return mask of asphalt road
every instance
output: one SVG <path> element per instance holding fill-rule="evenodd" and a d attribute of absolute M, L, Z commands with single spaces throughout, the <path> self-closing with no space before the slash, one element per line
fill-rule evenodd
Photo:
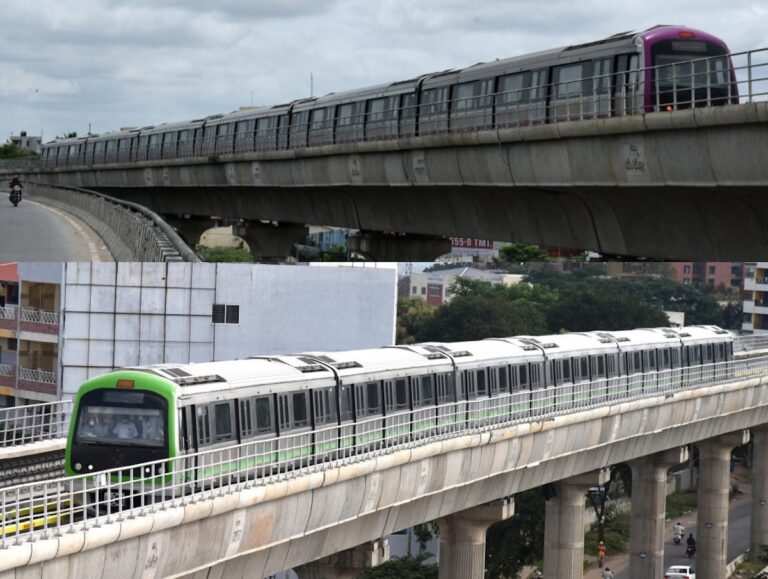
<path fill-rule="evenodd" d="M 728 560 L 731 561 L 748 549 L 750 541 L 750 514 L 752 502 L 750 496 L 743 496 L 731 502 L 729 516 L 728 551 Z M 671 526 L 675 521 L 668 521 L 665 527 L 667 531 L 668 541 L 665 542 L 665 570 L 672 565 L 692 565 L 695 569 L 696 565 L 695 557 L 689 560 L 685 554 L 686 548 L 685 540 L 681 545 L 675 545 L 672 541 L 672 533 Z M 622 555 L 617 557 L 609 557 L 608 564 L 615 572 L 616 579 L 629 579 L 628 555 Z M 696 514 L 692 513 L 679 519 L 686 528 L 686 538 L 691 531 L 696 538 Z M 600 574 L 598 570 L 593 569 L 584 575 L 589 579 L 599 578 Z"/>
<path fill-rule="evenodd" d="M 0 192 L 0 262 L 7 261 L 103 261 L 113 259 L 100 237 L 89 227 L 72 215 L 56 208 L 48 207 L 25 198 L 16 209 L 10 203 L 7 192 Z"/>

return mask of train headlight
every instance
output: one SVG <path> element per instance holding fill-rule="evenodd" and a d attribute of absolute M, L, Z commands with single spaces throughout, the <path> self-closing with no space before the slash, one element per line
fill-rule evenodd
<path fill-rule="evenodd" d="M 89 464 L 88 466 L 88 470 L 91 471 L 93 470 L 93 465 Z"/>
<path fill-rule="evenodd" d="M 75 470 L 80 471 L 82 468 L 82 464 L 78 462 L 77 464 L 76 462 L 74 466 Z"/>

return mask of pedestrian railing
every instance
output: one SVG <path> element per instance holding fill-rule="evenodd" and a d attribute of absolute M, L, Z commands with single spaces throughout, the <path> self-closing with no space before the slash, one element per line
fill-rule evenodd
<path fill-rule="evenodd" d="M 69 400 L 49 403 L 0 408 L 0 447 L 7 447 L 34 443 L 45 440 L 58 439 L 66 437 L 69 419 L 73 403 Z"/>
<path fill-rule="evenodd" d="M 56 326 L 59 322 L 59 317 L 57 313 L 32 308 L 22 307 L 21 321 L 24 322 L 45 325 Z"/>
<path fill-rule="evenodd" d="M 17 320 L 17 314 L 18 308 L 15 306 L 7 305 L 0 308 L 0 320 Z"/>
<path fill-rule="evenodd" d="M 18 376 L 20 380 L 30 382 L 50 385 L 54 385 L 57 383 L 56 374 L 54 371 L 39 369 L 35 369 L 20 367 Z"/>
<path fill-rule="evenodd" d="M 250 441 L 239 445 L 88 474 L 20 485 L 0 490 L 0 548 L 74 532 L 84 532 L 91 528 L 242 491 L 246 489 L 333 468 L 420 445 L 523 423 L 551 420 L 558 416 L 632 400 L 658 396 L 768 375 L 768 356 L 743 360 L 656 371 L 535 390 L 519 390 L 492 398 L 452 403 L 352 422 L 274 438 Z"/>

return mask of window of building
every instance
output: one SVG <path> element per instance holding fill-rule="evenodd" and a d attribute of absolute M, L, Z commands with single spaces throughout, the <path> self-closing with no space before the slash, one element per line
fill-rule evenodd
<path fill-rule="evenodd" d="M 214 304 L 212 307 L 212 323 L 217 324 L 239 324 L 239 305 L 234 305 Z"/>
<path fill-rule="evenodd" d="M 683 268 L 683 273 L 686 274 L 690 274 L 691 272 L 691 266 L 689 265 L 684 265 Z"/>
<path fill-rule="evenodd" d="M 716 271 L 716 266 L 712 265 L 708 266 L 708 272 L 710 275 L 714 275 Z"/>
<path fill-rule="evenodd" d="M 426 295 L 426 286 L 422 286 L 424 287 L 421 287 L 421 293 L 422 295 Z"/>

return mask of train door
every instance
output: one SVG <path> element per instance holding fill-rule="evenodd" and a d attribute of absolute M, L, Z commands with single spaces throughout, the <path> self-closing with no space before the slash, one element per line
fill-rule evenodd
<path fill-rule="evenodd" d="M 623 54 L 615 57 L 615 73 L 612 77 L 613 81 L 612 89 L 613 93 L 613 103 L 612 108 L 614 116 L 621 116 L 642 113 L 642 92 L 640 88 L 639 56 L 635 54 Z"/>
<path fill-rule="evenodd" d="M 608 399 L 607 376 L 607 360 L 604 354 L 590 356 L 591 385 L 590 388 L 590 398 L 589 402 L 591 406 L 604 403 Z"/>
<path fill-rule="evenodd" d="M 404 377 L 384 381 L 384 407 L 385 411 L 384 428 L 385 444 L 389 446 L 407 442 L 410 437 L 410 411 L 409 378 Z"/>
<path fill-rule="evenodd" d="M 430 374 L 411 378 L 411 394 L 413 411 L 412 430 L 412 435 L 414 439 L 426 438 L 432 435 L 436 423 L 437 411 L 435 406 L 436 402 L 436 376 Z"/>
<path fill-rule="evenodd" d="M 459 421 L 459 408 L 460 404 L 457 400 L 456 383 L 456 378 L 455 374 L 451 372 L 436 375 L 437 415 L 437 425 L 440 433 L 445 432 L 452 432 L 455 426 Z"/>
<path fill-rule="evenodd" d="M 279 428 L 278 451 L 278 461 L 280 469 L 298 468 L 308 465 L 312 462 L 313 449 L 312 444 L 312 431 L 309 390 L 304 390 L 277 394 L 278 424 Z"/>

